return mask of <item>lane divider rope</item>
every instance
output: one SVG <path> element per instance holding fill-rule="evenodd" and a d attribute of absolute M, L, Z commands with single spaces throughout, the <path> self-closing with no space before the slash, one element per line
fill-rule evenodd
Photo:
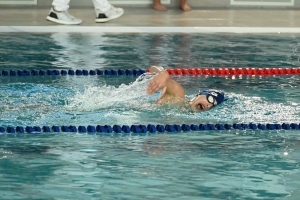
<path fill-rule="evenodd" d="M 6 134 L 4 133 L 13 134 L 20 134 L 29 133 L 27 134 L 36 133 L 48 133 L 52 132 L 57 133 L 61 132 L 86 133 L 145 133 L 162 133 L 167 132 L 171 133 L 176 132 L 204 131 L 217 130 L 280 130 L 299 130 L 300 124 L 296 123 L 269 124 L 262 124 L 248 123 L 250 124 L 242 123 L 237 123 L 233 124 L 184 124 L 180 125 L 178 124 L 174 124 L 160 125 L 162 124 L 155 125 L 151 124 L 145 125 L 130 125 L 132 126 L 124 125 L 103 125 L 91 126 L 93 125 L 85 126 L 51 126 L 42 126 L 44 127 L 36 126 L 25 126 L 27 127 L 19 126 L 15 127 L 9 126 L 5 128 L 0 126 L 0 134 Z"/>
<path fill-rule="evenodd" d="M 272 75 L 299 75 L 300 73 L 300 68 L 228 68 L 209 68 L 200 69 L 196 68 L 193 68 L 189 69 L 167 69 L 170 75 L 222 75 Z"/>
<path fill-rule="evenodd" d="M 200 68 L 181 69 L 175 68 L 177 69 L 166 69 L 170 75 L 205 75 L 209 76 L 210 75 L 215 76 L 238 75 L 243 75 L 250 76 L 257 75 L 261 76 L 278 75 L 300 75 L 300 68 L 228 68 L 209 68 L 198 69 Z M 117 70 L 111 69 L 99 70 L 101 69 L 93 70 L 84 70 L 86 69 L 81 70 L 79 69 L 75 70 L 69 69 L 71 70 L 52 70 L 47 70 L 2 70 L 1 75 L 4 76 L 56 76 L 60 75 L 62 76 L 71 75 L 71 76 L 75 75 L 79 76 L 98 75 L 110 75 L 112 76 L 117 75 L 138 76 L 146 72 L 149 72 L 149 70 L 137 69 L 125 69 L 127 70 L 121 69 Z"/>
<path fill-rule="evenodd" d="M 134 76 L 138 76 L 146 72 L 146 70 L 138 69 L 129 70 L 131 69 L 122 70 L 124 69 L 114 70 L 109 69 L 103 70 L 78 70 L 80 69 L 74 70 L 52 70 L 47 70 L 8 70 L 10 71 L 4 70 L 3 69 L 1 75 L 4 76 L 60 76 L 58 75 L 64 76 L 69 75 L 73 76 L 74 75 L 81 76 L 85 76 L 92 75 L 90 76 L 97 75 L 121 75 Z"/>

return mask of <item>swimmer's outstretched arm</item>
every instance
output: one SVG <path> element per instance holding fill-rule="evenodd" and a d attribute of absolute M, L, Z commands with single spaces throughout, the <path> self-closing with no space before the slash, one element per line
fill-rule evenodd
<path fill-rule="evenodd" d="M 150 95 L 160 90 L 163 90 L 162 95 L 162 97 L 166 95 L 169 96 L 171 96 L 177 98 L 185 99 L 185 92 L 182 86 L 171 78 L 168 72 L 164 70 L 164 69 L 160 67 L 153 66 L 149 68 L 150 72 L 158 73 L 158 75 L 153 78 L 148 85 L 147 92 Z"/>

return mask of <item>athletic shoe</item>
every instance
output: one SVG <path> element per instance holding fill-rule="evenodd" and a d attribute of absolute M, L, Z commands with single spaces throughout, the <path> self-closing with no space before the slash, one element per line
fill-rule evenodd
<path fill-rule="evenodd" d="M 106 22 L 119 17 L 122 15 L 123 15 L 124 11 L 122 8 L 116 8 L 113 6 L 111 6 L 111 7 L 108 11 L 104 12 L 102 12 L 97 9 L 96 10 L 96 14 L 97 18 L 96 18 L 95 22 Z"/>
<path fill-rule="evenodd" d="M 82 23 L 82 20 L 80 19 L 78 19 L 68 13 L 68 10 L 64 11 L 62 11 L 58 12 L 53 10 L 55 9 L 51 8 L 50 12 L 46 19 L 52 22 L 59 23 L 57 24 L 72 25 L 76 25 Z"/>

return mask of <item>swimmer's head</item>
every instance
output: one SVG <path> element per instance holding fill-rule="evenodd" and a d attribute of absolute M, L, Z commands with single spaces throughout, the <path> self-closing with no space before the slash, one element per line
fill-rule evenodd
<path fill-rule="evenodd" d="M 198 93 L 190 102 L 191 106 L 193 110 L 201 111 L 205 111 L 210 109 L 214 106 L 221 104 L 224 101 L 225 97 L 224 92 L 219 91 L 215 90 L 205 90 Z"/>

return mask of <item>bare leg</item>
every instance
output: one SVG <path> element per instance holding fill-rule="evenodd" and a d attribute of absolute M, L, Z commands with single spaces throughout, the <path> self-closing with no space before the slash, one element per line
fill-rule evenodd
<path fill-rule="evenodd" d="M 167 8 L 163 5 L 162 5 L 160 0 L 153 0 L 153 9 L 161 11 L 167 11 Z"/>
<path fill-rule="evenodd" d="M 190 11 L 191 9 L 192 8 L 188 5 L 187 0 L 180 0 L 180 8 L 184 11 Z"/>

